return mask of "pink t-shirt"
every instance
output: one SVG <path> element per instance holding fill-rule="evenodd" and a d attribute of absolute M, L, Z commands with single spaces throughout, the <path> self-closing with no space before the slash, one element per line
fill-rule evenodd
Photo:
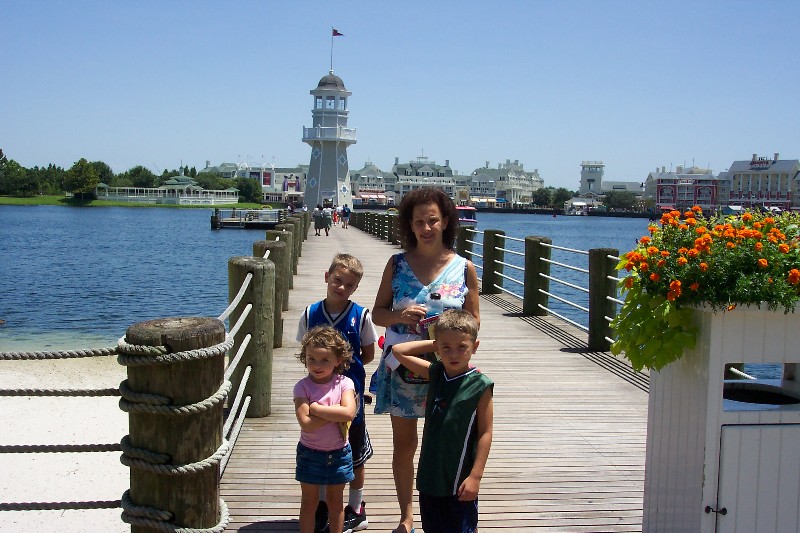
<path fill-rule="evenodd" d="M 311 403 L 315 402 L 326 406 L 339 405 L 345 391 L 355 391 L 354 382 L 347 377 L 336 373 L 328 383 L 316 383 L 308 376 L 296 383 L 293 390 L 293 398 L 305 398 Z M 315 431 L 309 431 L 301 430 L 300 444 L 312 449 L 325 451 L 343 448 L 349 442 L 343 436 L 338 422 L 329 422 L 322 427 Z"/>

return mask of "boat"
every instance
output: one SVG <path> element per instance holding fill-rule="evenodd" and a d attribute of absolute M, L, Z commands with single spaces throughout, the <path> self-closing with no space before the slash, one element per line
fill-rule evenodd
<path fill-rule="evenodd" d="M 238 208 L 225 209 L 215 208 L 211 218 L 211 229 L 233 228 L 240 229 L 273 229 L 279 224 L 285 221 L 286 217 L 286 209 L 236 209 Z"/>
<path fill-rule="evenodd" d="M 473 227 L 477 225 L 476 212 L 476 208 L 471 206 L 455 206 L 459 216 L 459 222 L 460 226 Z"/>

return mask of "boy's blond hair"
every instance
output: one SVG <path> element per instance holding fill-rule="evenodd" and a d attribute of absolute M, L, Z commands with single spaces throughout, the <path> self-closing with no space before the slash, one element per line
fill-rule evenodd
<path fill-rule="evenodd" d="M 336 268 L 341 268 L 349 271 L 357 277 L 359 282 L 363 276 L 363 267 L 360 261 L 355 257 L 349 254 L 341 253 L 337 253 L 333 259 L 328 270 L 328 274 L 332 274 Z"/>
<path fill-rule="evenodd" d="M 305 365 L 308 348 L 324 348 L 330 350 L 337 359 L 342 358 L 343 362 L 335 367 L 335 372 L 340 374 L 347 370 L 352 360 L 352 349 L 348 341 L 344 338 L 340 332 L 329 326 L 317 326 L 308 331 L 303 337 L 301 341 L 301 350 L 297 357 Z"/>
<path fill-rule="evenodd" d="M 467 311 L 459 309 L 449 309 L 442 313 L 436 323 L 435 328 L 437 336 L 444 331 L 457 331 L 468 334 L 473 342 L 477 341 L 478 327 L 477 322 L 472 314 Z"/>

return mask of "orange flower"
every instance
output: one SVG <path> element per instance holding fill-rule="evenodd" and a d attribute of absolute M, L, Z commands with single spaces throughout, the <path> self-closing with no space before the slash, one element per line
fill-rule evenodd
<path fill-rule="evenodd" d="M 692 217 L 693 218 L 688 218 L 685 220 L 686 224 L 690 226 L 694 226 L 697 224 L 697 220 L 696 219 Z"/>
<path fill-rule="evenodd" d="M 779 245 L 778 248 L 781 253 L 788 253 L 790 249 L 790 248 L 787 244 L 783 243 Z"/>
<path fill-rule="evenodd" d="M 657 262 L 657 267 L 662 268 L 666 265 L 666 260 L 662 259 Z"/>
<path fill-rule="evenodd" d="M 686 265 L 688 263 L 688 259 L 684 257 L 679 257 L 677 260 L 677 265 L 680 266 Z"/>
<path fill-rule="evenodd" d="M 654 246 L 651 246 L 647 248 L 647 251 L 648 255 L 652 255 L 651 256 L 659 254 L 659 250 L 658 248 Z"/>
<path fill-rule="evenodd" d="M 759 267 L 764 269 L 768 267 L 768 262 L 766 259 L 762 258 L 761 257 L 758 261 L 758 263 Z"/>
<path fill-rule="evenodd" d="M 634 279 L 630 276 L 629 276 L 627 277 L 626 277 L 624 285 L 627 289 L 631 289 L 633 287 L 634 283 Z"/>
<path fill-rule="evenodd" d="M 668 291 L 667 295 L 666 297 L 668 301 L 673 302 L 674 302 L 679 295 L 677 294 L 673 291 Z"/>
<path fill-rule="evenodd" d="M 648 225 L 648 229 L 651 234 L 651 235 L 657 233 L 658 231 L 658 227 L 654 225 L 650 225 L 649 227 Z"/>
<path fill-rule="evenodd" d="M 686 254 L 688 251 L 688 249 L 684 247 L 682 247 L 678 249 L 678 253 L 681 254 Z"/>
<path fill-rule="evenodd" d="M 771 225 L 775 223 L 775 219 L 771 217 L 766 217 L 764 220 L 765 225 L 766 224 L 770 224 Z"/>
<path fill-rule="evenodd" d="M 702 234 L 706 233 L 707 229 L 707 228 L 703 226 L 700 226 L 695 229 L 695 232 L 702 235 Z"/>
<path fill-rule="evenodd" d="M 702 209 L 699 205 L 695 205 L 690 209 L 693 211 L 697 214 L 701 214 L 702 213 Z"/>
<path fill-rule="evenodd" d="M 628 271 L 630 272 L 633 268 L 635 263 L 629 262 L 625 264 L 624 268 Z"/>
<path fill-rule="evenodd" d="M 645 272 L 649 270 L 649 264 L 646 262 L 641 262 L 639 265 L 639 269 L 643 272 Z"/>
<path fill-rule="evenodd" d="M 800 281 L 800 270 L 796 269 L 791 269 L 788 275 L 788 279 L 789 283 L 793 285 L 797 285 Z"/>
<path fill-rule="evenodd" d="M 691 258 L 695 258 L 699 255 L 700 251 L 695 248 L 693 248 L 689 250 L 688 255 Z"/>
<path fill-rule="evenodd" d="M 646 245 L 651 242 L 651 238 L 647 236 L 643 236 L 639 239 L 639 243 L 643 245 Z"/>
<path fill-rule="evenodd" d="M 761 252 L 763 248 L 763 243 L 759 242 L 756 242 L 755 245 L 755 250 L 759 252 Z"/>
<path fill-rule="evenodd" d="M 680 293 L 681 289 L 681 281 L 678 280 L 674 280 L 670 282 L 669 287 L 672 290 L 676 292 Z"/>
<path fill-rule="evenodd" d="M 753 215 L 751 213 L 747 212 L 745 212 L 741 217 L 744 222 L 748 222 L 752 220 L 753 219 Z"/>
<path fill-rule="evenodd" d="M 662 250 L 660 253 L 661 256 L 664 257 L 668 257 L 670 256 L 670 252 L 666 250 Z"/>
<path fill-rule="evenodd" d="M 731 242 L 727 242 L 726 245 L 726 246 L 728 249 L 732 249 L 736 247 L 735 243 Z"/>
<path fill-rule="evenodd" d="M 689 286 L 692 291 L 697 291 L 699 288 L 700 284 L 696 282 Z"/>
<path fill-rule="evenodd" d="M 656 282 L 660 281 L 660 276 L 658 273 L 654 272 L 650 274 L 649 279 L 654 282 Z"/>
<path fill-rule="evenodd" d="M 702 272 L 707 272 L 709 268 L 709 266 L 707 263 L 703 262 L 701 263 L 700 263 L 699 267 Z"/>

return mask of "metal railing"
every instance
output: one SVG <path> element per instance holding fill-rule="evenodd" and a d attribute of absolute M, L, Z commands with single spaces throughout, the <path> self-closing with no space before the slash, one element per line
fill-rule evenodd
<path fill-rule="evenodd" d="M 537 236 L 521 238 L 506 236 L 503 230 L 487 229 L 483 231 L 461 226 L 457 233 L 456 252 L 475 263 L 483 294 L 504 294 L 522 302 L 522 315 L 533 316 L 552 315 L 588 333 L 588 348 L 595 351 L 608 351 L 613 340 L 610 324 L 617 312 L 617 306 L 622 304 L 617 292 L 618 279 L 615 268 L 619 260 L 618 250 L 607 248 L 579 250 L 555 246 L 549 238 Z M 396 234 L 396 218 L 389 214 L 373 212 L 353 212 L 350 224 L 389 242 L 399 243 L 391 237 Z M 575 313 L 586 317 L 585 322 L 575 318 Z"/>

